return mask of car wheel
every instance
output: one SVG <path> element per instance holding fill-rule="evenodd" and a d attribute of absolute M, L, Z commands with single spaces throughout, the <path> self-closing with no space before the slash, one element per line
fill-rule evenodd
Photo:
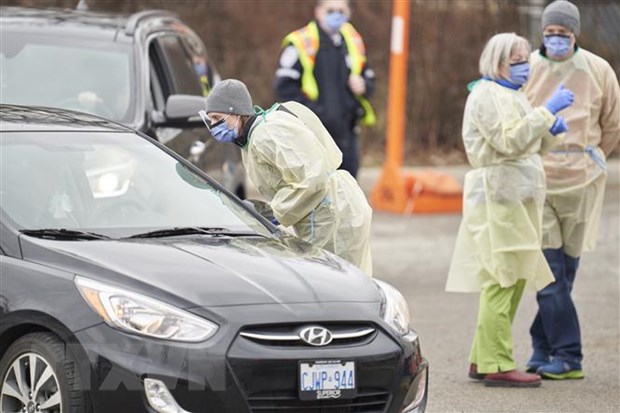
<path fill-rule="evenodd" d="M 32 333 L 20 338 L 11 345 L 0 360 L 0 377 L 2 381 L 0 389 L 0 412 L 55 413 L 65 413 L 92 412 L 91 407 L 86 393 L 83 389 L 76 367 L 77 363 L 64 343 L 55 335 L 48 333 Z"/>

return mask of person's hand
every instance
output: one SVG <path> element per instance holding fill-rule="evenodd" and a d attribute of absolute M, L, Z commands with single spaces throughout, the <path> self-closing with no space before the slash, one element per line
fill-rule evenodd
<path fill-rule="evenodd" d="M 348 84 L 350 89 L 353 93 L 356 96 L 360 96 L 364 94 L 366 90 L 366 86 L 365 81 L 363 77 L 359 75 L 353 75 L 353 74 L 349 76 Z"/>
<path fill-rule="evenodd" d="M 560 116 L 556 116 L 556 119 L 554 123 L 550 129 L 550 133 L 555 136 L 561 133 L 569 131 L 568 130 L 568 126 L 565 119 L 564 118 Z"/>
<path fill-rule="evenodd" d="M 574 98 L 574 93 L 570 89 L 566 89 L 563 84 L 561 84 L 544 106 L 554 115 L 560 111 L 572 105 Z"/>

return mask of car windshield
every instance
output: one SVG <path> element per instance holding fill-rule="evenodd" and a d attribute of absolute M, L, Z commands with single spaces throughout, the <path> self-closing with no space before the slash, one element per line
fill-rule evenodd
<path fill-rule="evenodd" d="M 128 237 L 164 229 L 195 228 L 212 229 L 215 234 L 233 233 L 270 235 L 270 230 L 231 197 L 222 192 L 187 166 L 146 139 L 132 133 L 73 132 L 3 132 L 0 136 L 0 205 L 3 215 L 8 217 L 20 230 L 55 229 L 74 230 L 66 235 L 82 230 L 113 237 Z M 164 232 L 161 236 L 175 236 Z"/>
<path fill-rule="evenodd" d="M 76 110 L 102 116 L 119 122 L 128 123 L 133 119 L 132 93 L 132 50 L 130 45 L 111 42 L 99 42 L 87 39 L 13 33 L 1 28 L 2 40 L 0 44 L 0 103 L 45 106 Z"/>

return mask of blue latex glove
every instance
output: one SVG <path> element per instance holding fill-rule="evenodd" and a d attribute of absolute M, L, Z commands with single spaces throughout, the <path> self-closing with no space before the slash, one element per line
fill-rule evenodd
<path fill-rule="evenodd" d="M 271 223 L 275 225 L 275 226 L 279 226 L 280 224 L 280 222 L 274 217 L 271 218 Z"/>
<path fill-rule="evenodd" d="M 572 105 L 574 98 L 574 93 L 570 89 L 566 89 L 562 83 L 548 101 L 544 105 L 551 113 L 555 115 L 560 111 Z"/>
<path fill-rule="evenodd" d="M 560 116 L 556 116 L 556 119 L 554 123 L 550 129 L 550 133 L 555 136 L 561 133 L 566 132 L 568 131 L 568 127 L 566 122 L 564 118 Z"/>

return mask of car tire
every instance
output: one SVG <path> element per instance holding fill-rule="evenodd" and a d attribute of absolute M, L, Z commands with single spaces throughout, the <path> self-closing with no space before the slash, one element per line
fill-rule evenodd
<path fill-rule="evenodd" d="M 82 381 L 78 372 L 76 359 L 63 341 L 54 334 L 42 332 L 27 334 L 15 341 L 7 350 L 0 360 L 0 411 L 35 411 L 38 404 L 44 411 L 64 413 L 91 413 L 92 409 L 87 392 L 82 385 Z M 31 365 L 34 364 L 35 380 L 33 385 Z M 21 388 L 17 383 L 17 375 L 20 375 Z M 36 388 L 36 395 L 31 392 L 32 386 Z"/>

